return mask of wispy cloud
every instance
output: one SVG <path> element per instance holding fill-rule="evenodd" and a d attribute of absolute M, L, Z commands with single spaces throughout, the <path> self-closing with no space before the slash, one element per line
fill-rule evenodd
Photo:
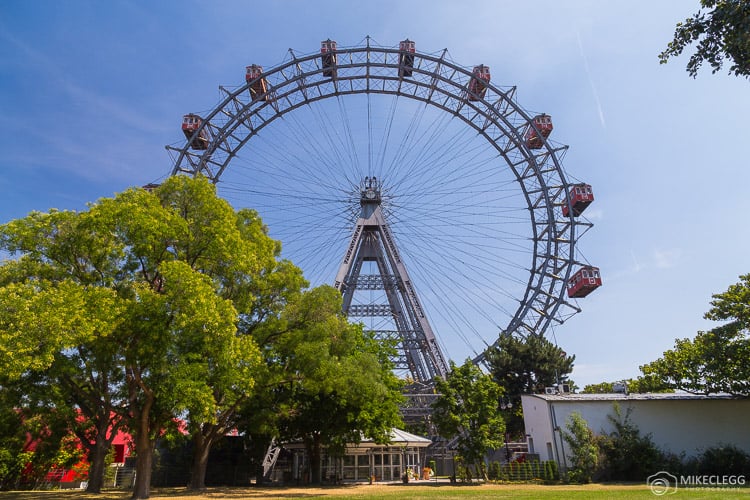
<path fill-rule="evenodd" d="M 640 273 L 645 267 L 637 258 L 634 251 L 630 250 L 630 255 L 633 262 L 629 265 L 623 263 L 624 266 L 619 269 L 614 269 L 610 272 L 606 272 L 605 278 L 609 282 Z"/>
<path fill-rule="evenodd" d="M 67 94 L 71 101 L 81 103 L 85 109 L 94 110 L 101 114 L 105 114 L 114 122 L 121 123 L 146 133 L 161 133 L 163 129 L 152 124 L 139 113 L 135 112 L 133 108 L 118 100 L 100 94 L 82 86 L 73 81 L 54 60 L 29 45 L 6 30 L 4 26 L 0 25 L 0 39 L 5 39 L 16 47 L 24 56 L 24 60 L 29 69 L 43 74 L 45 78 Z"/>
<path fill-rule="evenodd" d="M 590 208 L 586 210 L 585 214 L 585 218 L 589 220 L 596 221 L 600 221 L 604 219 L 604 214 L 603 210 L 599 209 L 592 209 Z"/>
<path fill-rule="evenodd" d="M 587 58 L 583 46 L 579 31 L 576 28 L 576 36 L 581 56 L 583 60 L 586 75 L 589 82 L 598 112 L 599 118 L 603 128 L 606 128 L 606 123 L 603 111 L 596 86 L 592 78 Z"/>
<path fill-rule="evenodd" d="M 643 264 L 638 258 L 633 250 L 629 251 L 632 262 L 628 265 L 612 272 L 606 275 L 608 281 L 610 281 L 640 273 L 645 270 L 652 269 L 667 269 L 672 268 L 680 264 L 683 254 L 681 249 L 654 249 Z"/>
<path fill-rule="evenodd" d="M 636 257 L 634 252 L 631 249 L 631 256 L 633 261 L 633 265 L 631 269 L 633 273 L 641 272 L 642 266 Z"/>
<path fill-rule="evenodd" d="M 672 268 L 680 262 L 682 255 L 682 251 L 679 249 L 656 249 L 653 253 L 653 257 L 655 266 L 660 269 Z"/>

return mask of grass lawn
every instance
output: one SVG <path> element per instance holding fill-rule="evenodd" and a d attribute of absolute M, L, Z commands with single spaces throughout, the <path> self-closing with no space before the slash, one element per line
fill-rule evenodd
<path fill-rule="evenodd" d="M 337 487 L 283 487 L 209 488 L 200 494 L 190 493 L 183 488 L 156 488 L 152 490 L 151 498 L 172 498 L 184 500 L 213 499 L 227 499 L 231 500 L 272 498 L 293 499 L 308 499 L 330 497 L 368 499 L 471 499 L 477 498 L 510 499 L 646 499 L 668 498 L 673 500 L 690 499 L 735 499 L 750 500 L 750 488 L 712 489 L 679 489 L 673 494 L 668 494 L 661 497 L 654 495 L 646 484 L 630 485 L 600 484 L 580 485 L 487 485 L 457 486 L 444 483 L 420 484 L 405 484 L 350 485 Z M 71 490 L 57 491 L 0 492 L 0 500 L 52 500 L 56 499 L 71 500 L 125 500 L 130 498 L 130 491 L 110 491 L 97 495 Z"/>

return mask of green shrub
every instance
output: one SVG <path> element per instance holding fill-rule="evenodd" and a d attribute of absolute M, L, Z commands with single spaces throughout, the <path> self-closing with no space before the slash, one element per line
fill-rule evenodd
<path fill-rule="evenodd" d="M 571 466 L 568 472 L 568 481 L 576 483 L 590 483 L 599 465 L 599 448 L 593 432 L 588 426 L 586 421 L 579 412 L 573 412 L 570 416 L 569 420 L 566 424 L 567 431 L 563 431 L 562 436 L 568 444 L 570 448 L 572 455 L 570 456 Z"/>
<path fill-rule="evenodd" d="M 492 473 L 491 479 L 507 481 L 530 481 L 535 480 L 554 481 L 559 479 L 559 474 L 556 462 L 552 461 L 532 461 L 528 462 L 513 462 L 501 464 L 494 462 L 490 464 L 490 470 Z"/>
<path fill-rule="evenodd" d="M 489 464 L 488 471 L 488 478 L 495 481 L 500 480 L 502 475 L 502 467 L 500 463 L 496 461 L 494 461 Z"/>
<path fill-rule="evenodd" d="M 597 443 L 601 453 L 600 465 L 596 475 L 598 480 L 633 481 L 645 481 L 648 476 L 660 470 L 670 470 L 664 468 L 665 456 L 652 441 L 650 434 L 644 436 L 640 434 L 640 430 L 631 422 L 630 415 L 633 409 L 628 409 L 623 417 L 619 405 L 614 403 L 614 415 L 607 416 L 614 429 L 609 435 L 597 436 Z"/>
<path fill-rule="evenodd" d="M 723 444 L 705 449 L 698 457 L 698 462 L 697 473 L 701 475 L 741 475 L 750 476 L 750 455 L 733 445 L 727 444 Z"/>

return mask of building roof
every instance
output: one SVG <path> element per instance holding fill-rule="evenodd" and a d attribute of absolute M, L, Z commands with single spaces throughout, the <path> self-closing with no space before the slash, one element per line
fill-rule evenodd
<path fill-rule="evenodd" d="M 553 402 L 558 401 L 575 401 L 579 402 L 592 401 L 636 401 L 657 400 L 661 401 L 668 400 L 718 400 L 747 399 L 729 394 L 712 394 L 706 395 L 681 392 L 673 393 L 633 393 L 629 394 L 619 393 L 597 394 L 543 394 L 523 395 L 526 397 L 533 397 Z"/>
<path fill-rule="evenodd" d="M 415 435 L 400 429 L 393 428 L 392 433 L 392 443 L 408 443 L 413 445 L 417 445 L 417 443 L 428 445 L 433 442 L 429 439 L 421 436 Z"/>
<path fill-rule="evenodd" d="M 433 442 L 429 439 L 421 436 L 415 435 L 400 429 L 393 428 L 391 432 L 391 440 L 388 446 L 398 446 L 421 447 L 429 446 Z M 370 445 L 374 444 L 373 440 L 364 438 L 363 439 L 360 444 Z"/>
<path fill-rule="evenodd" d="M 391 431 L 391 441 L 388 445 L 377 444 L 371 439 L 362 436 L 362 440 L 358 443 L 350 443 L 346 446 L 351 449 L 354 448 L 364 448 L 366 449 L 385 446 L 390 447 L 416 447 L 420 448 L 429 446 L 433 442 L 429 439 L 421 436 L 415 435 L 400 429 L 394 428 Z M 283 444 L 284 447 L 292 449 L 304 447 L 300 440 Z"/>

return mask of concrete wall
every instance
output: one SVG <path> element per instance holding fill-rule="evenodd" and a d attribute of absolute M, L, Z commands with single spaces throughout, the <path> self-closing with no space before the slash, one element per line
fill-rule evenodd
<path fill-rule="evenodd" d="M 610 400 L 601 398 L 588 400 L 576 395 L 551 399 L 533 396 L 523 396 L 522 402 L 527 435 L 533 444 L 534 450 L 543 459 L 555 459 L 562 464 L 561 449 L 565 444 L 559 431 L 553 431 L 557 427 L 564 429 L 572 412 L 579 412 L 588 423 L 589 427 L 597 434 L 613 432 L 613 427 L 607 417 L 614 414 L 613 403 L 617 402 L 623 416 L 631 409 L 630 419 L 639 429 L 642 435 L 651 434 L 652 440 L 660 449 L 678 454 L 684 453 L 687 457 L 696 455 L 706 448 L 720 444 L 732 444 L 750 453 L 750 399 L 638 399 L 625 396 Z"/>

